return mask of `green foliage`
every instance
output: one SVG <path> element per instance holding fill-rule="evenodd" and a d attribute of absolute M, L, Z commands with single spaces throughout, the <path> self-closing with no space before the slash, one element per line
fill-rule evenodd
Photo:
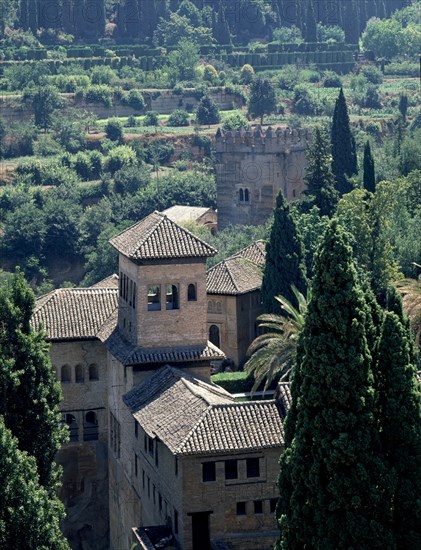
<path fill-rule="evenodd" d="M 51 125 L 52 117 L 55 110 L 64 107 L 64 101 L 57 90 L 51 86 L 41 86 L 36 89 L 27 91 L 23 95 L 22 100 L 32 111 L 34 115 L 36 125 L 43 128 L 45 130 Z"/>
<path fill-rule="evenodd" d="M 180 109 L 175 109 L 170 115 L 167 122 L 167 125 L 173 127 L 178 127 L 189 126 L 190 122 L 190 116 L 188 112 Z"/>
<path fill-rule="evenodd" d="M 404 27 L 396 18 L 392 19 L 382 19 L 372 18 L 368 22 L 362 38 L 364 48 L 368 50 L 372 50 L 377 57 L 382 57 L 390 59 L 401 53 L 412 55 L 417 55 L 419 47 L 419 32 L 420 24 L 410 24 Z"/>
<path fill-rule="evenodd" d="M 105 162 L 105 169 L 112 174 L 124 167 L 133 166 L 137 165 L 137 160 L 135 151 L 130 147 L 126 145 L 121 145 L 112 149 L 108 155 Z"/>
<path fill-rule="evenodd" d="M 383 73 L 375 65 L 371 64 L 364 64 L 361 68 L 359 73 L 369 82 L 376 85 L 382 84 L 383 80 Z"/>
<path fill-rule="evenodd" d="M 42 332 L 33 330 L 29 325 L 35 302 L 33 293 L 25 281 L 22 273 L 18 271 L 9 283 L 4 283 L 0 289 L 0 311 L 3 322 L 0 328 L 0 368 L 2 372 L 0 388 L 1 393 L 0 406 L 0 413 L 3 417 L 6 426 L 17 439 L 19 449 L 26 452 L 34 457 L 40 483 L 48 490 L 55 490 L 58 481 L 59 469 L 55 462 L 55 456 L 62 443 L 66 440 L 66 429 L 61 427 L 59 405 L 61 394 L 60 384 L 57 380 L 48 355 L 48 349 Z"/>
<path fill-rule="evenodd" d="M 263 122 L 263 117 L 272 113 L 276 110 L 276 96 L 274 87 L 271 81 L 267 79 L 263 79 L 257 76 L 250 85 L 250 94 L 248 108 L 248 112 L 252 118 L 260 117 L 261 124 Z"/>
<path fill-rule="evenodd" d="M 324 547 L 329 548 L 372 548 L 378 545 L 389 549 L 394 546 L 389 526 L 390 518 L 389 504 L 390 488 L 387 483 L 387 467 L 379 452 L 379 441 L 372 387 L 371 357 L 367 344 L 367 310 L 363 293 L 358 282 L 345 232 L 333 221 L 327 230 L 317 255 L 311 297 L 303 331 L 302 350 L 299 354 L 298 379 L 293 387 L 294 417 L 288 418 L 286 428 L 290 433 L 285 451 L 281 457 L 281 472 L 279 482 L 281 497 L 276 511 L 281 534 L 278 548 Z"/>
<path fill-rule="evenodd" d="M 323 133 L 319 127 L 316 127 L 313 140 L 307 151 L 307 166 L 306 175 L 304 179 L 307 186 L 305 193 L 309 200 L 311 206 L 317 206 L 320 210 L 321 215 L 331 217 L 335 212 L 338 200 L 338 193 L 335 188 L 335 178 L 331 169 L 331 164 L 332 158 L 329 152 L 329 144 L 327 136 Z"/>
<path fill-rule="evenodd" d="M 220 120 L 220 115 L 218 107 L 214 101 L 206 94 L 200 101 L 197 108 L 196 115 L 196 120 L 198 124 L 204 125 L 217 124 Z"/>
<path fill-rule="evenodd" d="M 317 23 L 317 42 L 334 42 L 345 43 L 345 34 L 342 28 L 336 25 L 325 25 L 322 23 Z"/>
<path fill-rule="evenodd" d="M 226 130 L 239 130 L 242 128 L 247 128 L 249 124 L 245 116 L 239 112 L 235 112 L 224 117 L 222 126 Z"/>
<path fill-rule="evenodd" d="M 274 212 L 274 218 L 269 241 L 266 246 L 266 260 L 261 291 L 264 310 L 268 313 L 281 313 L 280 306 L 275 302 L 274 297 L 281 295 L 295 306 L 297 305 L 296 299 L 291 289 L 293 284 L 301 294 L 306 293 L 307 283 L 303 258 L 304 254 L 302 243 L 288 205 L 280 191 L 276 200 L 276 206 Z"/>
<path fill-rule="evenodd" d="M 294 25 L 289 26 L 281 26 L 273 30 L 273 39 L 280 43 L 291 43 L 300 44 L 303 40 L 302 34 L 300 29 Z"/>
<path fill-rule="evenodd" d="M 203 79 L 208 82 L 214 84 L 215 84 L 218 77 L 218 74 L 214 66 L 209 64 L 204 67 L 203 74 Z"/>
<path fill-rule="evenodd" d="M 143 95 L 139 90 L 138 90 L 133 89 L 128 92 L 127 96 L 125 96 L 124 101 L 123 103 L 128 105 L 134 109 L 136 111 L 143 111 L 146 105 Z"/>
<path fill-rule="evenodd" d="M 252 376 L 245 372 L 240 371 L 238 372 L 226 372 L 215 374 L 211 377 L 212 382 L 220 386 L 227 391 L 233 394 L 238 393 L 243 393 L 250 392 L 252 388 L 254 380 Z"/>
<path fill-rule="evenodd" d="M 196 70 L 199 60 L 199 47 L 194 43 L 184 38 L 178 41 L 176 49 L 171 51 L 168 56 L 168 72 L 171 85 L 184 80 L 196 80 Z"/>
<path fill-rule="evenodd" d="M 112 107 L 112 97 L 113 99 L 112 89 L 107 85 L 98 85 L 93 85 L 83 90 L 80 90 L 76 96 L 76 97 L 80 96 L 84 98 L 86 102 L 91 103 L 102 103 L 106 107 Z"/>
<path fill-rule="evenodd" d="M 323 87 L 328 88 L 338 88 L 342 87 L 342 82 L 340 76 L 335 73 L 336 72 L 330 71 L 325 71 L 323 77 Z"/>
<path fill-rule="evenodd" d="M 318 109 L 317 105 L 311 96 L 306 85 L 302 84 L 303 85 L 296 85 L 294 88 L 294 95 L 293 99 L 294 109 L 295 112 L 301 115 L 312 115 L 316 114 Z"/>
<path fill-rule="evenodd" d="M 134 194 L 140 189 L 146 186 L 150 181 L 150 173 L 134 165 L 124 166 L 124 167 L 117 171 L 114 175 L 115 192 L 123 195 L 128 194 Z"/>
<path fill-rule="evenodd" d="M 365 189 L 373 194 L 375 191 L 375 187 L 376 183 L 375 178 L 375 170 L 374 161 L 373 157 L 371 153 L 370 143 L 371 142 L 367 141 L 364 147 L 363 173 L 363 184 Z"/>
<path fill-rule="evenodd" d="M 107 121 L 105 128 L 105 132 L 108 139 L 121 143 L 122 143 L 123 139 L 123 126 L 120 120 L 116 118 L 112 118 Z"/>
<path fill-rule="evenodd" d="M 159 120 L 158 113 L 157 113 L 153 111 L 148 111 L 145 115 L 143 121 L 143 125 L 146 126 L 153 126 L 158 127 L 159 125 Z"/>
<path fill-rule="evenodd" d="M 241 68 L 240 75 L 240 82 L 247 85 L 251 83 L 253 80 L 255 76 L 255 72 L 252 66 L 248 64 L 246 64 Z"/>
<path fill-rule="evenodd" d="M 421 466 L 421 393 L 415 366 L 411 362 L 410 335 L 400 319 L 394 312 L 388 312 L 385 317 L 379 343 L 377 377 L 382 445 L 388 466 L 394 477 L 394 490 L 392 504 L 394 535 L 397 548 L 418 548 L 421 544 L 420 519 L 420 506 L 421 482 L 420 478 Z"/>
<path fill-rule="evenodd" d="M 116 73 L 111 67 L 105 66 L 97 66 L 92 69 L 90 73 L 90 77 L 92 84 L 97 85 L 106 85 L 111 86 L 116 82 L 118 78 Z"/>
<path fill-rule="evenodd" d="M 402 175 L 406 176 L 412 171 L 421 169 L 421 128 L 416 130 L 413 134 L 406 137 L 403 142 L 400 149 L 399 164 L 399 169 Z"/>
<path fill-rule="evenodd" d="M 335 108 L 332 121 L 331 135 L 332 153 L 332 170 L 337 182 L 337 189 L 341 195 L 350 192 L 352 188 L 348 178 L 357 174 L 358 170 L 355 140 L 351 131 L 347 105 L 342 87 L 335 104 Z"/>

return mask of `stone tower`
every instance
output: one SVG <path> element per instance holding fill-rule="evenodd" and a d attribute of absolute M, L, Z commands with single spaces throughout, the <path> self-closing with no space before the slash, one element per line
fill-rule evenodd
<path fill-rule="evenodd" d="M 216 134 L 217 190 L 218 226 L 221 230 L 230 224 L 258 225 L 264 223 L 271 215 L 277 194 L 281 190 L 288 201 L 300 198 L 305 186 L 304 181 L 306 162 L 306 150 L 311 137 L 310 129 L 285 129 L 268 127 L 265 131 L 258 125 L 245 130 L 227 131 L 219 129 Z"/>

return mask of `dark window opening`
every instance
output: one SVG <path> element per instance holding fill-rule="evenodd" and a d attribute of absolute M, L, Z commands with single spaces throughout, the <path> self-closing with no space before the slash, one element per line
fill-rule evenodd
<path fill-rule="evenodd" d="M 135 477 L 138 477 L 138 457 L 135 453 Z"/>
<path fill-rule="evenodd" d="M 174 533 L 177 534 L 178 534 L 179 529 L 178 526 L 178 514 L 177 510 L 174 509 Z"/>
<path fill-rule="evenodd" d="M 178 459 L 179 458 L 175 457 L 175 475 L 178 476 Z"/>
<path fill-rule="evenodd" d="M 220 334 L 219 327 L 216 325 L 211 325 L 209 329 L 209 341 L 213 344 L 218 347 L 220 346 Z"/>
<path fill-rule="evenodd" d="M 254 513 L 257 514 L 262 514 L 263 512 L 263 501 L 259 500 L 255 500 L 257 501 L 254 501 Z"/>
<path fill-rule="evenodd" d="M 242 188 L 240 188 L 239 193 L 239 200 L 240 202 L 244 202 L 244 192 Z"/>
<path fill-rule="evenodd" d="M 98 422 L 96 413 L 92 411 L 88 411 L 85 416 L 84 429 L 84 438 L 83 436 L 84 441 L 89 441 L 98 440 Z"/>
<path fill-rule="evenodd" d="M 237 479 L 238 475 L 237 460 L 226 460 L 225 463 L 225 479 Z"/>
<path fill-rule="evenodd" d="M 202 481 L 205 482 L 215 481 L 216 479 L 216 471 L 215 462 L 204 462 L 202 465 Z"/>
<path fill-rule="evenodd" d="M 148 290 L 148 311 L 158 311 L 161 309 L 160 296 L 160 287 L 158 286 L 151 286 Z"/>
<path fill-rule="evenodd" d="M 259 477 L 260 475 L 260 469 L 259 458 L 250 458 L 246 460 L 247 478 Z"/>
<path fill-rule="evenodd" d="M 194 284 L 189 284 L 188 287 L 188 301 L 197 301 L 196 289 L 196 285 Z"/>
<path fill-rule="evenodd" d="M 169 310 L 174 310 L 179 309 L 179 297 L 178 286 L 176 285 L 167 285 L 166 290 L 166 309 Z"/>
<path fill-rule="evenodd" d="M 250 190 L 246 189 L 244 191 L 244 201 L 245 203 L 249 203 L 250 202 L 249 197 L 249 191 Z"/>
<path fill-rule="evenodd" d="M 236 514 L 239 515 L 246 515 L 246 502 L 237 502 L 236 509 Z"/>
<path fill-rule="evenodd" d="M 135 419 L 135 436 L 137 440 L 138 438 L 138 428 L 139 426 L 137 421 Z"/>
<path fill-rule="evenodd" d="M 270 500 L 270 511 L 271 513 L 275 513 L 278 500 L 277 498 L 273 498 L 271 499 Z"/>
<path fill-rule="evenodd" d="M 153 456 L 154 454 L 154 442 L 153 438 L 152 438 L 148 436 L 148 450 L 149 454 Z"/>
<path fill-rule="evenodd" d="M 99 380 L 98 368 L 97 365 L 93 364 L 92 363 L 89 367 L 89 380 L 91 381 L 95 381 Z"/>
<path fill-rule="evenodd" d="M 69 365 L 63 365 L 61 369 L 61 382 L 64 383 L 70 383 L 71 381 L 71 370 Z"/>

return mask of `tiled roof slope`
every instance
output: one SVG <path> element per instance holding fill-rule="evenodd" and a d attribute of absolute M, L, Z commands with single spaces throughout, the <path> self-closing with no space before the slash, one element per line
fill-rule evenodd
<path fill-rule="evenodd" d="M 237 295 L 252 291 L 260 288 L 262 283 L 262 269 L 265 259 L 265 246 L 262 241 L 258 241 L 226 259 L 208 270 L 206 283 L 207 293 L 212 294 Z"/>
<path fill-rule="evenodd" d="M 91 288 L 118 288 L 119 281 L 119 277 L 117 274 L 113 274 L 108 277 L 102 280 L 91 286 Z"/>
<path fill-rule="evenodd" d="M 292 405 L 292 397 L 290 383 L 288 382 L 279 382 L 275 394 L 275 398 L 278 404 L 282 418 L 285 418 L 287 413 Z"/>
<path fill-rule="evenodd" d="M 41 325 L 46 332 L 48 340 L 79 339 L 94 338 L 118 305 L 118 288 L 107 288 L 95 287 L 93 288 L 80 288 L 58 289 L 37 300 L 35 310 L 31 320 L 32 326 L 36 328 Z"/>
<path fill-rule="evenodd" d="M 134 388 L 124 396 L 124 401 L 131 411 L 134 417 L 151 437 L 158 437 L 175 454 L 179 455 L 217 453 L 251 450 L 256 448 L 275 447 L 281 446 L 283 442 L 283 431 L 282 422 L 274 401 L 235 403 L 231 395 L 214 385 L 203 382 L 178 369 L 166 366 L 160 369 L 146 381 Z"/>
<path fill-rule="evenodd" d="M 173 221 L 179 223 L 190 221 L 195 221 L 202 217 L 205 214 L 209 212 L 213 212 L 211 208 L 180 205 L 175 205 L 161 212 Z"/>
<path fill-rule="evenodd" d="M 118 251 L 130 259 L 137 260 L 185 258 L 204 258 L 216 255 L 215 249 L 159 212 L 154 212 L 144 219 L 112 238 L 110 242 Z"/>

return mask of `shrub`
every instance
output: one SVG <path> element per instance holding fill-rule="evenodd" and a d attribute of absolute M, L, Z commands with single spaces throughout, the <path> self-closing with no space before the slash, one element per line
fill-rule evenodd
<path fill-rule="evenodd" d="M 109 86 L 105 85 L 94 85 L 87 88 L 87 89 L 81 92 L 82 97 L 88 102 L 97 103 L 102 103 L 106 107 L 112 107 L 112 90 Z"/>
<path fill-rule="evenodd" d="M 172 127 L 176 127 L 189 126 L 189 119 L 190 117 L 188 112 L 180 109 L 176 109 L 178 110 L 173 111 L 169 117 L 168 120 L 167 125 Z"/>
<path fill-rule="evenodd" d="M 294 112 L 303 115 L 313 115 L 317 113 L 317 105 L 311 96 L 309 92 L 307 87 L 303 85 L 299 85 L 294 87 L 294 96 L 293 100 L 294 104 Z"/>
<path fill-rule="evenodd" d="M 326 71 L 324 72 L 323 81 L 323 87 L 328 88 L 338 88 L 342 87 L 342 81 L 338 74 L 337 74 L 333 71 Z"/>
<path fill-rule="evenodd" d="M 249 124 L 245 116 L 237 112 L 238 113 L 233 113 L 226 116 L 223 122 L 223 128 L 227 130 L 238 130 L 241 128 L 247 128 Z"/>
<path fill-rule="evenodd" d="M 172 90 L 175 95 L 182 95 L 184 93 L 184 89 L 182 85 L 180 84 L 176 84 L 173 88 L 173 90 Z"/>
<path fill-rule="evenodd" d="M 211 65 L 206 65 L 204 68 L 203 75 L 203 79 L 208 82 L 213 83 L 215 83 L 218 77 L 218 74 L 215 68 Z"/>
<path fill-rule="evenodd" d="M 146 186 L 150 180 L 150 174 L 144 169 L 140 169 L 137 166 L 129 165 L 123 167 L 114 174 L 114 188 L 117 193 L 122 194 L 134 194 L 141 188 Z"/>
<path fill-rule="evenodd" d="M 105 130 L 107 138 L 113 141 L 123 142 L 123 127 L 121 122 L 118 119 L 112 118 L 108 120 L 105 126 Z"/>
<path fill-rule="evenodd" d="M 244 64 L 242 68 L 240 74 L 240 82 L 243 84 L 250 84 L 255 76 L 255 72 L 252 66 L 248 64 Z"/>
<path fill-rule="evenodd" d="M 278 28 L 273 31 L 273 37 L 274 41 L 281 43 L 299 43 L 303 42 L 302 34 L 300 29 L 294 25 L 290 26 L 282 26 Z"/>
<path fill-rule="evenodd" d="M 60 144 L 56 141 L 49 135 L 45 135 L 39 134 L 37 141 L 33 145 L 34 155 L 42 157 L 46 157 L 58 154 L 62 151 Z"/>
<path fill-rule="evenodd" d="M 144 150 L 145 161 L 150 164 L 154 164 L 157 162 L 160 164 L 167 163 L 173 155 L 174 151 L 174 147 L 171 143 L 167 143 L 162 141 L 155 141 L 147 144 Z"/>
<path fill-rule="evenodd" d="M 112 85 L 118 78 L 117 74 L 111 67 L 105 66 L 97 66 L 92 69 L 91 74 L 91 80 L 93 84 L 101 84 Z"/>
<path fill-rule="evenodd" d="M 383 75 L 379 68 L 374 65 L 370 64 L 364 64 L 361 68 L 359 73 L 366 78 L 369 83 L 374 84 L 381 84 L 383 81 Z"/>
<path fill-rule="evenodd" d="M 129 116 L 127 119 L 126 125 L 124 126 L 129 127 L 135 127 L 138 125 L 138 121 L 137 121 L 136 117 L 132 116 Z"/>
<path fill-rule="evenodd" d="M 135 151 L 130 147 L 125 145 L 121 145 L 111 150 L 108 155 L 105 162 L 105 167 L 107 171 L 113 174 L 119 170 L 124 167 L 133 166 L 137 165 L 137 160 Z"/>
<path fill-rule="evenodd" d="M 280 71 L 278 75 L 276 80 L 277 84 L 280 89 L 292 91 L 297 83 L 298 81 L 298 73 L 295 67 L 287 66 Z"/>
<path fill-rule="evenodd" d="M 159 120 L 158 113 L 157 113 L 153 111 L 149 111 L 149 113 L 148 111 L 144 117 L 143 122 L 144 127 L 145 126 L 155 126 L 155 127 L 159 126 Z"/>
<path fill-rule="evenodd" d="M 143 111 L 146 105 L 146 103 L 142 94 L 139 90 L 134 90 L 134 89 L 129 91 L 125 99 L 124 98 L 124 103 L 125 103 L 134 109 L 138 111 Z"/>

